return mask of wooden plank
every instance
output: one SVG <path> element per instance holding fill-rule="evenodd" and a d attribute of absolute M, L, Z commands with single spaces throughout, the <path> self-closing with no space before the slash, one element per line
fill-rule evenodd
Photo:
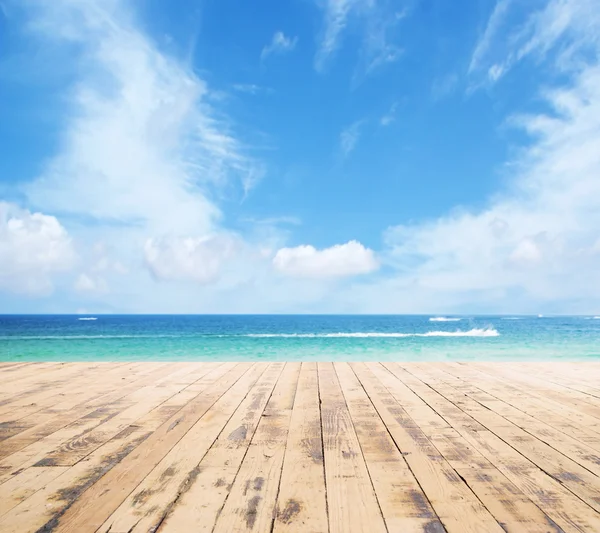
<path fill-rule="evenodd" d="M 396 400 L 421 429 L 439 452 L 469 487 L 490 513 L 506 531 L 517 533 L 523 531 L 545 533 L 552 522 L 529 498 L 512 483 L 489 461 L 475 449 L 451 426 L 440 427 L 445 421 L 410 389 L 379 364 L 374 363 L 366 365 L 356 365 L 357 374 L 362 377 L 364 371 L 363 367 L 367 367 Z M 414 404 L 419 404 L 422 408 L 416 409 Z"/>
<path fill-rule="evenodd" d="M 505 418 L 566 454 L 580 464 L 596 474 L 600 473 L 600 434 L 588 428 L 584 430 L 579 426 L 557 412 L 547 408 L 547 402 L 531 400 L 525 395 L 520 395 L 513 390 L 500 384 L 490 376 L 475 373 L 475 378 L 465 370 L 461 377 L 460 370 L 453 366 L 443 365 L 439 369 L 447 375 L 454 387 Z"/>
<path fill-rule="evenodd" d="M 334 365 L 375 491 L 388 530 L 419 533 L 426 531 L 444 531 L 443 526 L 408 465 L 403 454 L 399 450 L 366 391 L 347 363 L 335 363 Z M 462 531 L 469 531 L 468 526 Z"/>
<path fill-rule="evenodd" d="M 37 463 L 46 466 L 72 466 L 93 451 L 131 425 L 149 412 L 161 405 L 170 398 L 180 393 L 209 373 L 215 367 L 204 365 L 195 370 L 184 368 L 150 385 L 144 387 L 125 397 L 135 402 L 132 406 L 122 411 L 113 417 L 90 430 L 62 443 L 50 451 Z M 185 371 L 185 375 L 180 374 Z"/>
<path fill-rule="evenodd" d="M 38 375 L 33 375 L 28 378 L 9 382 L 3 382 L 0 389 L 0 421 L 5 421 L 10 418 L 10 412 L 20 407 L 28 406 L 30 411 L 33 412 L 38 404 L 26 401 L 33 396 L 53 396 L 58 394 L 61 388 L 65 387 L 69 383 L 76 379 L 84 367 L 80 367 L 71 366 L 63 369 L 59 367 L 44 370 Z M 86 368 L 93 368 L 93 365 L 87 365 Z"/>
<path fill-rule="evenodd" d="M 319 385 L 321 400 L 322 426 L 329 523 L 330 533 L 345 533 L 349 531 L 356 532 L 375 533 L 388 531 L 385 524 L 353 424 L 332 363 L 318 363 Z"/>
<path fill-rule="evenodd" d="M 273 363 L 260 378 L 229 421 L 213 445 L 198 466 L 196 479 L 178 497 L 177 504 L 171 507 L 159 529 L 161 533 L 171 531 L 175 532 L 189 530 L 197 532 L 211 532 L 223 506 L 263 414 L 264 410 L 284 367 L 284 363 Z"/>
<path fill-rule="evenodd" d="M 113 394 L 116 399 L 98 406 L 86 404 L 81 408 L 67 412 L 64 416 L 45 424 L 43 428 L 24 432 L 0 443 L 0 453 L 7 456 L 0 461 L 0 467 L 4 472 L 0 474 L 0 483 L 8 479 L 13 471 L 34 466 L 59 466 L 61 460 L 65 465 L 72 464 L 85 455 L 86 450 L 93 449 L 102 443 L 89 438 L 94 429 L 116 418 L 115 424 L 125 421 L 124 428 L 129 424 L 127 416 L 135 414 L 130 409 L 136 405 L 144 412 L 144 405 L 149 398 L 135 398 L 134 394 L 139 387 L 135 386 L 129 394 L 115 386 Z M 65 459 L 64 455 L 53 458 L 50 454 L 59 452 L 63 444 L 68 447 L 63 451 L 73 454 L 73 460 Z M 157 376 L 152 374 L 146 378 L 146 383 L 156 382 Z M 73 421 L 70 419 L 75 415 L 80 417 Z M 72 421 L 67 426 L 63 423 L 68 421 Z M 178 376 L 179 370 L 173 374 Z M 159 371 L 164 374 L 161 368 Z"/>
<path fill-rule="evenodd" d="M 43 527 L 78 532 L 96 530 L 168 452 L 206 412 L 252 365 L 245 363 L 227 363 L 220 366 L 200 381 L 194 396 L 185 398 L 184 404 L 164 411 L 160 408 L 135 425 L 127 429 L 94 452 L 12 510 L 0 519 L 0 531 L 20 533 L 34 532 Z"/>
<path fill-rule="evenodd" d="M 565 532 L 584 532 L 600 530 L 600 517 L 595 511 L 534 464 L 443 396 L 433 388 L 415 377 L 408 371 L 409 365 L 384 362 L 384 366 L 449 423 L 454 429 L 528 497 Z"/>
<path fill-rule="evenodd" d="M 211 406 L 205 416 L 201 418 L 167 454 L 99 528 L 97 533 L 128 533 L 156 531 L 174 503 L 179 500 L 180 494 L 195 482 L 200 462 L 240 404 L 266 369 L 266 364 L 258 363 Z"/>
<path fill-rule="evenodd" d="M 595 419 L 575 410 L 558 403 L 542 399 L 525 393 L 522 388 L 517 387 L 495 375 L 493 376 L 479 370 L 470 365 L 466 367 L 452 363 L 444 363 L 440 369 L 454 377 L 472 385 L 514 408 L 533 417 L 565 434 L 570 436 L 600 452 L 600 428 L 596 431 L 589 423 L 595 423 Z"/>
<path fill-rule="evenodd" d="M 14 476 L 6 482 L 0 485 L 0 517 L 34 494 L 48 483 L 58 477 L 66 471 L 68 467 L 57 467 L 35 468 L 31 467 L 26 469 L 18 475 Z"/>
<path fill-rule="evenodd" d="M 396 445 L 402 452 L 407 463 L 430 504 L 448 532 L 503 532 L 496 520 L 427 437 L 423 430 L 408 414 L 385 386 L 365 367 L 354 366 L 358 377 L 379 415 L 384 422 Z M 420 500 L 416 499 L 415 504 Z"/>
<path fill-rule="evenodd" d="M 548 444 L 536 438 L 511 422 L 485 407 L 434 375 L 436 371 L 432 366 L 425 368 L 420 365 L 413 365 L 411 372 L 418 377 L 422 377 L 438 391 L 485 427 L 491 431 L 533 462 L 593 508 L 600 512 L 600 478 Z"/>
<path fill-rule="evenodd" d="M 278 498 L 278 504 L 273 529 L 273 533 L 291 533 L 299 531 L 310 533 L 322 533 L 328 531 L 328 523 L 323 451 L 317 366 L 316 362 L 303 362 L 300 374 L 291 418 Z"/>
<path fill-rule="evenodd" d="M 549 381 L 566 388 L 575 390 L 586 394 L 595 398 L 594 402 L 600 398 L 600 387 L 597 381 L 597 375 L 594 377 L 593 365 L 590 369 L 590 365 L 579 363 L 576 366 L 571 363 L 561 364 L 552 363 L 543 365 L 538 363 L 533 364 L 529 363 L 525 363 L 525 368 L 538 378 L 543 378 L 544 381 Z"/>
<path fill-rule="evenodd" d="M 580 392 L 538 378 L 530 373 L 520 373 L 515 371 L 512 366 L 508 366 L 502 367 L 502 374 L 505 375 L 517 384 L 525 388 L 531 393 L 535 393 L 544 398 L 552 400 L 572 407 L 595 418 L 595 425 L 600 421 L 600 406 L 595 398 Z M 490 368 L 484 363 L 474 363 L 477 368 Z"/>
<path fill-rule="evenodd" d="M 0 458 L 6 457 L 60 430 L 86 416 L 92 416 L 93 412 L 119 400 L 145 385 L 156 381 L 158 376 L 165 374 L 164 368 L 160 367 L 153 372 L 140 377 L 136 374 L 133 381 L 126 382 L 122 385 L 121 377 L 117 375 L 114 381 L 96 379 L 96 385 L 90 386 L 88 393 L 80 393 L 76 398 L 58 404 L 48 411 L 48 415 L 44 417 L 44 410 L 20 419 L 15 422 L 16 426 L 23 424 L 32 423 L 31 427 L 26 427 L 0 442 Z"/>
<path fill-rule="evenodd" d="M 26 390 L 11 401 L 7 401 L 0 408 L 0 422 L 14 421 L 18 420 L 22 424 L 28 416 L 41 414 L 44 409 L 51 412 L 67 402 L 72 405 L 78 401 L 83 395 L 87 395 L 95 391 L 102 391 L 103 382 L 106 389 L 110 385 L 118 385 L 120 381 L 124 381 L 125 374 L 135 379 L 140 372 L 118 364 L 118 368 L 110 368 L 103 372 L 96 369 L 85 371 L 81 376 L 75 376 L 66 383 L 49 380 L 40 384 L 40 389 Z M 104 375 L 101 383 L 97 378 L 100 375 Z"/>
<path fill-rule="evenodd" d="M 300 362 L 287 362 L 265 409 L 231 489 L 214 527 L 214 532 L 270 531 L 272 526 L 284 457 L 288 431 L 300 369 Z"/>

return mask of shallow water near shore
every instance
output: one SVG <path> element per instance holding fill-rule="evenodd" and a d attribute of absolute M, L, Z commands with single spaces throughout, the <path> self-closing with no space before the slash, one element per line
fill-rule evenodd
<path fill-rule="evenodd" d="M 117 361 L 150 360 L 158 361 L 197 360 L 439 360 L 600 360 L 600 316 L 484 316 L 302 315 L 5 315 L 0 317 L 0 361 Z"/>

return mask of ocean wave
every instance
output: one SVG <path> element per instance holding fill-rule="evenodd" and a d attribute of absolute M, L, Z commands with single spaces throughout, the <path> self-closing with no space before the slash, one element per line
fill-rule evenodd
<path fill-rule="evenodd" d="M 156 335 L 148 334 L 150 335 L 103 335 L 99 334 L 97 335 L 52 335 L 30 336 L 20 336 L 16 335 L 4 336 L 0 336 L 0 340 L 88 340 L 111 339 L 126 339 L 149 338 L 178 338 L 187 336 L 185 335 L 164 335 L 160 334 Z"/>
<path fill-rule="evenodd" d="M 155 339 L 166 338 L 179 339 L 202 338 L 206 339 L 213 338 L 341 338 L 395 338 L 418 337 L 496 337 L 500 335 L 496 329 L 490 327 L 486 328 L 476 328 L 469 330 L 441 331 L 432 331 L 420 333 L 387 332 L 348 332 L 326 333 L 262 333 L 240 334 L 147 334 L 113 334 L 81 335 L 51 335 L 29 336 L 14 335 L 8 336 L 0 336 L 0 340 L 96 340 L 119 339 Z"/>
<path fill-rule="evenodd" d="M 94 321 L 98 319 L 95 317 L 81 317 L 77 319 L 81 321 Z"/>
<path fill-rule="evenodd" d="M 501 320 L 522 320 L 522 317 L 501 317 Z"/>
<path fill-rule="evenodd" d="M 280 333 L 272 334 L 247 334 L 246 337 L 263 338 L 395 338 L 418 337 L 496 337 L 500 335 L 496 329 L 492 328 L 475 328 L 467 331 L 460 330 L 452 331 L 433 331 L 421 333 L 405 333 L 397 332 L 389 333 L 369 332 L 327 333 L 320 334 L 310 333 L 296 333 L 284 334 Z"/>
<path fill-rule="evenodd" d="M 431 322 L 454 322 L 462 320 L 460 319 L 462 318 L 444 317 L 432 317 L 428 319 Z"/>

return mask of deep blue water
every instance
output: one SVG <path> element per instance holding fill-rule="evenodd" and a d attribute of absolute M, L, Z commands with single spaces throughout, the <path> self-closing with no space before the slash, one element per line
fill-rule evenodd
<path fill-rule="evenodd" d="M 296 315 L 99 315 L 92 317 L 69 315 L 0 315 L 0 361 L 43 360 L 213 360 L 293 359 L 314 360 L 527 360 L 600 358 L 600 317 L 463 316 L 449 317 L 420 316 Z"/>

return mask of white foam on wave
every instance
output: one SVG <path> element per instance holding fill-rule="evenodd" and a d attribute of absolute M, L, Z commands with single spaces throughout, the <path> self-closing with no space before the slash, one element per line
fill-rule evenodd
<path fill-rule="evenodd" d="M 404 333 L 398 332 L 390 333 L 368 332 L 336 333 L 330 333 L 316 334 L 312 333 L 298 334 L 248 334 L 247 337 L 262 338 L 395 338 L 418 337 L 496 337 L 500 335 L 496 329 L 492 328 L 475 328 L 467 331 L 459 330 L 453 331 L 433 331 L 421 333 Z"/>
<path fill-rule="evenodd" d="M 502 320 L 522 320 L 522 317 L 501 317 Z"/>
<path fill-rule="evenodd" d="M 431 322 L 454 322 L 462 320 L 460 319 L 462 318 L 444 317 L 432 317 L 428 319 Z"/>
<path fill-rule="evenodd" d="M 78 320 L 83 321 L 93 321 L 97 320 L 97 317 L 79 317 Z"/>

